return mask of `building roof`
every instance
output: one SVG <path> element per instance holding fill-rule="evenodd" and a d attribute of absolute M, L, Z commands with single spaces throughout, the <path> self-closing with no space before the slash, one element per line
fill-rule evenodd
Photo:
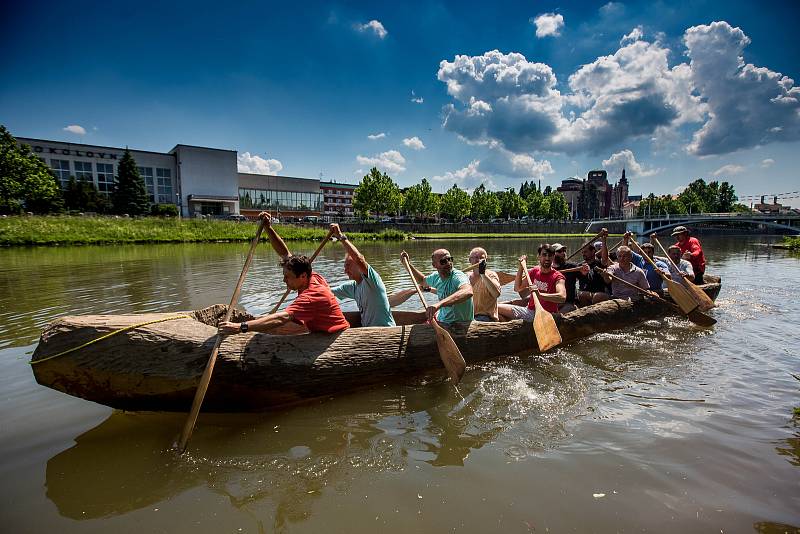
<path fill-rule="evenodd" d="M 14 138 L 19 142 L 25 142 L 24 144 L 29 144 L 25 141 L 32 141 L 46 143 L 54 143 L 75 146 L 97 148 L 123 151 L 127 149 L 131 151 L 136 152 L 155 154 L 167 156 L 172 156 L 173 154 L 166 152 L 158 152 L 154 151 L 137 149 L 128 147 L 113 147 L 109 146 L 79 143 L 68 141 L 51 140 L 35 138 L 19 137 Z"/>

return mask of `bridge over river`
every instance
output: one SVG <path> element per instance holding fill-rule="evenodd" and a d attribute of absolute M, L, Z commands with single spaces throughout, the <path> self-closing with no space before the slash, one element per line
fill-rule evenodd
<path fill-rule="evenodd" d="M 725 226 L 741 228 L 750 228 L 753 234 L 769 229 L 796 235 L 800 235 L 800 214 L 794 213 L 778 214 L 732 213 L 702 213 L 698 214 L 672 215 L 629 219 L 593 220 L 588 223 L 585 229 L 586 234 L 604 227 L 612 231 L 631 231 L 638 234 L 661 233 L 671 230 L 677 226 L 704 227 L 712 226 L 716 227 Z"/>

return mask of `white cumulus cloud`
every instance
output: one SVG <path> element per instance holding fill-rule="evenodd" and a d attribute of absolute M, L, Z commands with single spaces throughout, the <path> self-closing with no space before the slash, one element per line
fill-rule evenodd
<path fill-rule="evenodd" d="M 479 169 L 480 165 L 480 160 L 474 160 L 465 167 L 454 171 L 449 171 L 444 174 L 431 177 L 432 183 L 442 183 L 442 189 L 448 189 L 454 184 L 470 192 L 484 183 L 488 190 L 498 190 L 497 185 L 492 181 L 491 176 L 483 172 Z"/>
<path fill-rule="evenodd" d="M 408 147 L 414 150 L 422 150 L 426 148 L 421 139 L 415 136 L 414 137 L 408 138 L 403 139 L 403 144 Z"/>
<path fill-rule="evenodd" d="M 642 26 L 636 26 L 630 33 L 625 35 L 620 41 L 620 45 L 624 45 L 628 43 L 637 41 L 642 39 L 644 34 Z"/>
<path fill-rule="evenodd" d="M 370 157 L 359 155 L 355 158 L 358 164 L 367 167 L 375 167 L 389 173 L 399 174 L 406 170 L 406 160 L 398 150 L 391 150 Z"/>
<path fill-rule="evenodd" d="M 561 30 L 564 26 L 564 18 L 561 14 L 551 13 L 545 13 L 539 15 L 533 19 L 532 23 L 536 26 L 536 36 L 540 38 L 548 36 L 559 36 Z"/>
<path fill-rule="evenodd" d="M 367 136 L 369 140 L 374 140 L 381 139 L 386 137 L 386 135 L 383 131 L 379 133 L 375 134 L 370 134 Z"/>
<path fill-rule="evenodd" d="M 423 97 L 419 97 L 414 93 L 416 92 L 412 90 L 411 95 L 411 99 L 409 100 L 413 103 L 421 104 L 425 101 Z"/>
<path fill-rule="evenodd" d="M 513 178 L 530 179 L 540 179 L 547 175 L 555 173 L 549 160 L 537 160 L 532 156 L 528 154 L 519 154 L 508 151 L 501 148 L 497 148 L 490 151 L 488 155 L 485 159 L 481 160 L 478 169 L 481 171 L 491 175 L 501 175 Z"/>
<path fill-rule="evenodd" d="M 609 177 L 620 177 L 623 169 L 625 169 L 627 178 L 640 178 L 652 176 L 660 172 L 660 169 L 645 168 L 642 164 L 637 161 L 633 153 L 630 149 L 625 149 L 621 151 L 613 154 L 609 158 L 602 161 L 603 168 L 608 172 Z"/>
<path fill-rule="evenodd" d="M 691 153 L 701 156 L 727 153 L 777 141 L 794 141 L 800 139 L 800 87 L 794 86 L 794 80 L 778 72 L 744 62 L 743 50 L 751 41 L 740 28 L 733 27 L 723 20 L 709 25 L 694 26 L 685 31 L 684 40 L 689 58 L 692 84 L 708 103 L 708 120 L 695 134 L 688 148 Z"/>
<path fill-rule="evenodd" d="M 368 22 L 369 23 L 355 25 L 359 32 L 363 32 L 372 31 L 378 38 L 383 39 L 389 34 L 381 22 L 373 19 Z"/>
<path fill-rule="evenodd" d="M 63 130 L 74 134 L 81 135 L 85 135 L 87 130 L 83 127 L 79 125 L 69 125 L 65 127 L 64 126 Z"/>
<path fill-rule="evenodd" d="M 716 177 L 733 175 L 741 173 L 745 171 L 745 167 L 739 165 L 731 164 L 727 164 L 712 172 L 711 174 Z"/>
<path fill-rule="evenodd" d="M 775 160 L 771 158 L 767 158 L 763 160 L 762 159 L 761 166 L 763 168 L 768 168 L 772 166 L 775 162 Z"/>
<path fill-rule="evenodd" d="M 254 174 L 277 175 L 283 168 L 282 163 L 276 159 L 266 159 L 261 157 L 256 154 L 252 154 L 248 152 L 244 152 L 237 155 L 237 164 L 238 172 Z"/>

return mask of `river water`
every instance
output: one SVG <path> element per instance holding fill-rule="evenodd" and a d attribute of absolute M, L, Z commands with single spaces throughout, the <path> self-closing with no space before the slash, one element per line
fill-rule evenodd
<path fill-rule="evenodd" d="M 763 246 L 769 237 L 703 238 L 711 272 L 724 278 L 713 330 L 703 330 L 680 318 L 669 318 L 564 345 L 548 356 L 508 357 L 469 367 L 458 393 L 439 376 L 409 377 L 384 386 L 270 414 L 201 414 L 188 454 L 179 457 L 169 450 L 185 419 L 185 414 L 123 413 L 37 385 L 28 363 L 43 325 L 62 315 L 187 310 L 228 301 L 248 249 L 246 243 L 0 249 L 0 522 L 6 532 L 474 532 L 797 532 L 800 525 L 800 288 L 800 257 Z M 463 265 L 473 240 L 420 241 L 364 244 L 361 249 L 391 290 L 411 287 L 397 257 L 404 247 L 423 271 L 433 245 L 445 245 Z M 265 313 L 284 291 L 273 251 L 261 246 L 244 286 L 240 304 L 253 313 Z M 487 240 L 493 267 L 514 273 L 517 254 L 535 249 L 533 240 Z M 329 244 L 314 265 L 332 283 L 343 279 L 341 245 Z M 290 243 L 297 252 L 311 253 L 314 243 Z M 573 248 L 579 239 L 561 240 Z M 413 299 L 402 307 L 417 308 Z"/>

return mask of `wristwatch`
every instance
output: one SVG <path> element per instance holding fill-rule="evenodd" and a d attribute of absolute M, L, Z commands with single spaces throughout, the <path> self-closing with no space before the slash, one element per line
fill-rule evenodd
<path fill-rule="evenodd" d="M 339 240 L 342 241 L 347 241 L 348 239 L 348 237 L 343 233 L 341 233 L 339 237 Z"/>
<path fill-rule="evenodd" d="M 244 322 L 240 323 L 240 331 L 241 333 L 245 333 L 249 331 L 248 323 L 247 322 Z"/>
<path fill-rule="evenodd" d="M 429 286 L 422 286 L 420 289 L 425 292 L 429 292 L 431 291 L 431 287 Z"/>

